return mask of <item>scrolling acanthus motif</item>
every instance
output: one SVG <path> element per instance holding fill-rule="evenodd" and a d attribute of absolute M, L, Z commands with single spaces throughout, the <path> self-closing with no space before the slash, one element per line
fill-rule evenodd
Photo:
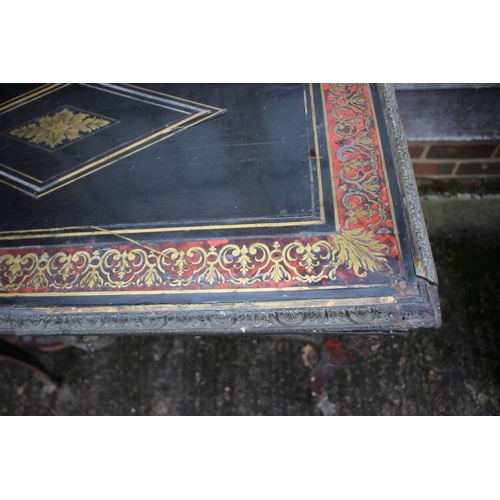
<path fill-rule="evenodd" d="M 369 99 L 367 86 L 362 84 L 325 84 L 324 88 L 331 147 L 338 195 L 340 202 L 339 210 L 343 229 L 352 229 L 358 227 L 366 227 L 375 232 L 387 230 L 388 212 L 384 178 L 375 130 L 375 124 Z"/>
<path fill-rule="evenodd" d="M 7 292 L 19 291 L 28 293 L 48 291 L 100 291 L 149 289 L 154 290 L 177 289 L 270 287 L 310 285 L 314 284 L 323 285 L 337 280 L 339 268 L 362 279 L 370 272 L 392 272 L 386 257 L 388 247 L 377 240 L 372 232 L 357 228 L 332 235 L 324 239 L 296 240 L 284 240 L 268 242 L 213 244 L 209 246 L 202 243 L 182 249 L 176 246 L 157 245 L 156 249 L 145 247 L 138 248 L 131 245 L 124 247 L 89 251 L 79 250 L 58 251 L 51 255 L 47 252 L 5 253 L 0 256 L 0 291 Z"/>
<path fill-rule="evenodd" d="M 41 117 L 30 123 L 24 125 L 9 132 L 12 136 L 22 139 L 35 144 L 44 144 L 52 149 L 64 143 L 68 143 L 82 137 L 82 134 L 88 134 L 98 130 L 109 125 L 110 121 L 81 112 L 74 113 L 71 109 L 64 108 L 61 111 Z"/>

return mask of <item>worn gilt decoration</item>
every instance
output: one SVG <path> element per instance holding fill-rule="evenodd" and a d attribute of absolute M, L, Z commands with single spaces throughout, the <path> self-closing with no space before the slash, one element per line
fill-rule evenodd
<path fill-rule="evenodd" d="M 92 290 L 97 291 L 154 289 L 232 288 L 274 286 L 295 286 L 305 284 L 323 285 L 337 281 L 339 266 L 361 278 L 366 277 L 369 272 L 392 272 L 386 258 L 387 246 L 374 239 L 372 232 L 364 232 L 360 229 L 352 229 L 323 240 L 262 242 L 247 244 L 202 244 L 182 247 L 159 245 L 155 249 L 146 247 L 136 248 L 132 246 L 102 250 L 63 250 L 50 254 L 41 250 L 27 251 L 18 254 L 6 253 L 0 256 L 0 291 L 79 291 Z"/>
<path fill-rule="evenodd" d="M 57 146 L 71 142 L 82 137 L 82 135 L 89 134 L 109 125 L 111 121 L 82 112 L 75 112 L 67 108 L 65 108 L 60 111 L 44 116 L 11 131 L 9 133 L 16 138 L 23 139 L 31 143 L 45 145 L 54 150 Z"/>

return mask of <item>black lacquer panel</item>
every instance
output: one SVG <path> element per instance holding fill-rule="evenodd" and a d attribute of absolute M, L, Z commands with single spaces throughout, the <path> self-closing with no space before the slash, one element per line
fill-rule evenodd
<path fill-rule="evenodd" d="M 100 227 L 112 230 L 214 225 L 245 226 L 299 222 L 314 225 L 323 224 L 321 209 L 326 195 L 331 200 L 331 192 L 321 192 L 318 183 L 319 156 L 326 156 L 322 113 L 314 111 L 315 89 L 303 84 L 277 85 L 179 85 L 150 86 L 152 91 L 134 86 L 94 86 L 72 85 L 53 90 L 43 97 L 7 109 L 0 114 L 0 188 L 1 231 L 26 231 L 39 229 Z M 90 131 L 77 131 L 77 139 L 64 138 L 55 144 L 41 134 L 58 120 L 81 120 L 94 121 L 99 127 Z M 4 98 L 15 98 L 15 90 L 10 86 L 3 89 Z M 149 137 L 167 128 L 167 139 L 154 143 L 163 136 Z M 324 162 L 320 175 L 329 181 L 328 165 Z"/>

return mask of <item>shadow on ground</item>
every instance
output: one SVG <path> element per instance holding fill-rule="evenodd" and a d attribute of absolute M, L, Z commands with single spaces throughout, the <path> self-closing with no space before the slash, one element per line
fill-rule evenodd
<path fill-rule="evenodd" d="M 53 371 L 64 374 L 65 380 L 59 389 L 49 395 L 42 392 L 42 383 L 34 374 L 8 362 L 0 362 L 0 415 L 318 415 L 319 411 L 313 407 L 308 388 L 309 372 L 299 356 L 304 342 L 294 340 L 255 338 L 134 337 L 117 339 L 116 343 L 100 351 L 91 353 L 72 348 L 53 353 L 36 353 Z M 338 371 L 327 387 L 330 399 L 336 403 L 338 415 L 498 415 L 500 411 L 500 309 L 498 305 L 500 286 L 500 199 L 484 198 L 480 200 L 460 200 L 423 201 L 423 205 L 439 277 L 443 325 L 442 330 L 413 332 L 407 337 L 387 338 L 376 356 L 364 364 Z"/>

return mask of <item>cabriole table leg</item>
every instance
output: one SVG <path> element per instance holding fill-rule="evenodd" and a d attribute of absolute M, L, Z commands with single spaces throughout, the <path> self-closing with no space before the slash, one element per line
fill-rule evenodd
<path fill-rule="evenodd" d="M 323 345 L 323 354 L 320 360 L 312 369 L 310 383 L 311 391 L 317 407 L 325 415 L 336 415 L 335 404 L 328 399 L 328 395 L 324 389 L 325 383 L 328 377 L 337 369 L 350 365 L 359 363 L 376 352 L 381 345 L 382 339 L 380 335 L 368 334 L 361 334 L 355 335 L 345 334 L 347 335 L 328 336 L 324 338 Z"/>

